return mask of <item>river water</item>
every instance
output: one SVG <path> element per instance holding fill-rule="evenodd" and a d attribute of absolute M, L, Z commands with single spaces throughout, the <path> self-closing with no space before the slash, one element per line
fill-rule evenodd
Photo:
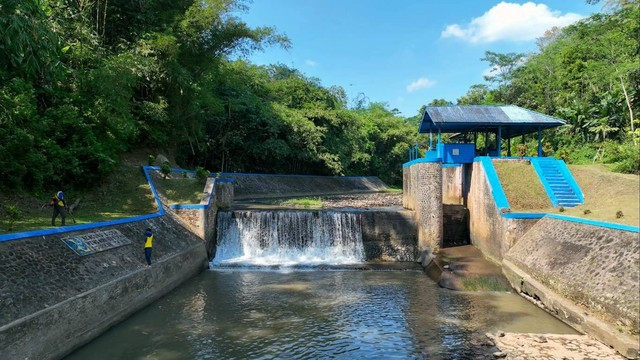
<path fill-rule="evenodd" d="M 465 359 L 477 352 L 469 340 L 481 334 L 500 330 L 509 332 L 576 333 L 568 327 L 516 294 L 484 292 L 480 293 L 454 292 L 440 288 L 421 271 L 322 271 L 310 269 L 303 271 L 262 271 L 247 269 L 220 269 L 205 271 L 69 356 L 68 359 L 265 359 L 277 358 L 296 359 L 339 358 L 404 358 Z"/>

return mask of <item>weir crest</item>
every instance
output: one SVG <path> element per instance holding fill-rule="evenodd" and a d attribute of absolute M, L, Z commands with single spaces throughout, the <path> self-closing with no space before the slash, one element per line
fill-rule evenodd
<path fill-rule="evenodd" d="M 217 226 L 217 250 L 211 266 L 237 265 L 256 266 L 334 265 L 355 264 L 363 262 L 365 258 L 362 236 L 360 214 L 347 212 L 331 211 L 280 210 L 276 211 L 243 210 L 239 211 L 222 211 L 218 213 Z"/>

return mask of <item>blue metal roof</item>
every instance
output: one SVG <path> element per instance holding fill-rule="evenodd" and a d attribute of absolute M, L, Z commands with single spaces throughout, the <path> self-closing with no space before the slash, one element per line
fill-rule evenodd
<path fill-rule="evenodd" d="M 419 133 L 437 132 L 439 130 L 445 133 L 483 131 L 497 130 L 498 126 L 502 127 L 503 138 L 513 137 L 528 133 L 537 132 L 539 128 L 545 129 L 565 125 L 563 120 L 519 107 L 514 105 L 498 106 L 472 105 L 468 106 L 448 106 L 426 107 L 422 120 L 419 126 Z"/>

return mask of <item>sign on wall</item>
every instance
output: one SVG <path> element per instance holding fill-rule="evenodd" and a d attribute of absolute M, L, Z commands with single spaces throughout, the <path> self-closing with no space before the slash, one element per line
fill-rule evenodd
<path fill-rule="evenodd" d="M 70 237 L 66 237 L 61 239 L 68 247 L 79 255 L 83 256 L 131 244 L 131 241 L 116 229 L 96 232 Z"/>

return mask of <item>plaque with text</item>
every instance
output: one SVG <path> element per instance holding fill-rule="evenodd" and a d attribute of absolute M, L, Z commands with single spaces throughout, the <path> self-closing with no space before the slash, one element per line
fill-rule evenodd
<path fill-rule="evenodd" d="M 122 246 L 131 244 L 131 241 L 125 236 L 117 230 L 109 230 L 91 233 L 70 237 L 66 237 L 61 239 L 69 248 L 81 256 L 88 255 Z"/>

